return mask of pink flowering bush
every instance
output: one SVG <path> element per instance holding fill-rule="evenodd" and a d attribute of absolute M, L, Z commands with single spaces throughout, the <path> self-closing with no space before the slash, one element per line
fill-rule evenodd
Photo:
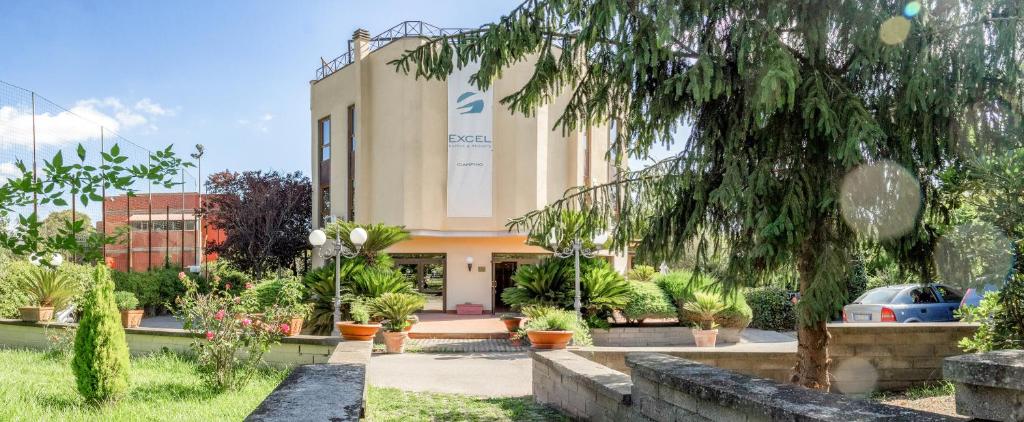
<path fill-rule="evenodd" d="M 275 307 L 265 308 L 261 316 L 251 315 L 251 305 L 225 289 L 214 288 L 210 293 L 200 293 L 196 282 L 183 273 L 178 276 L 185 287 L 185 294 L 176 299 L 177 314 L 184 322 L 184 328 L 198 336 L 192 347 L 197 356 L 201 371 L 211 384 L 218 389 L 236 389 L 245 385 L 261 364 L 262 356 L 290 330 L 287 322 L 291 316 L 289 312 Z"/>

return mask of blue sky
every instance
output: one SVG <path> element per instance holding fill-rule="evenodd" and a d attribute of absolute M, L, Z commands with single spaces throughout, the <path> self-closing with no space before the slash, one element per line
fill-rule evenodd
<path fill-rule="evenodd" d="M 271 169 L 309 173 L 309 82 L 322 57 L 329 60 L 343 51 L 354 29 L 364 28 L 374 35 L 404 20 L 422 20 L 443 27 L 471 27 L 495 20 L 521 0 L 453 1 L 183 1 L 38 1 L 2 0 L 0 10 L 0 80 L 32 90 L 65 107 L 86 106 L 117 121 L 122 135 L 149 149 L 173 143 L 183 155 L 199 142 L 207 147 L 203 173 L 213 170 Z"/>

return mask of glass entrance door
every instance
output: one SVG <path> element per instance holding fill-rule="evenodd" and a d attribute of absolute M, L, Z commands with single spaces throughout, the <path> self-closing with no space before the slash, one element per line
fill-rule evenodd
<path fill-rule="evenodd" d="M 424 311 L 435 312 L 444 312 L 445 306 L 446 277 L 445 270 L 446 254 L 391 254 L 397 269 L 413 284 L 416 290 L 428 298 Z"/>

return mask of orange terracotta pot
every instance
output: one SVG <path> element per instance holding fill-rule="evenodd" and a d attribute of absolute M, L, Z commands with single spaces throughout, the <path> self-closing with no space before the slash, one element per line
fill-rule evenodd
<path fill-rule="evenodd" d="M 35 307 L 22 307 L 18 308 L 22 321 L 31 322 L 43 322 L 51 320 L 53 317 L 54 311 L 54 307 L 47 307 L 37 306 Z"/>
<path fill-rule="evenodd" d="M 337 323 L 337 327 L 341 334 L 344 340 L 361 341 L 365 341 L 372 340 L 382 325 L 378 323 L 366 324 L 360 324 L 349 321 L 347 322 L 341 322 Z"/>
<path fill-rule="evenodd" d="M 290 319 L 289 324 L 290 329 L 288 333 L 285 334 L 288 336 L 294 336 L 300 334 L 304 323 L 304 319 L 299 317 L 294 317 Z"/>
<path fill-rule="evenodd" d="M 697 347 L 715 347 L 718 331 L 717 329 L 709 330 L 692 329 L 692 333 Z"/>
<path fill-rule="evenodd" d="M 121 316 L 122 326 L 125 328 L 138 328 L 140 325 L 144 314 L 144 310 L 139 309 L 137 310 L 133 310 L 121 311 Z"/>
<path fill-rule="evenodd" d="M 511 319 L 503 319 L 502 321 L 506 327 L 507 331 L 511 333 L 516 332 L 519 328 L 524 318 L 513 318 Z"/>
<path fill-rule="evenodd" d="M 390 354 L 399 353 L 404 353 L 405 342 L 408 337 L 408 333 L 403 331 L 393 332 L 388 331 L 383 333 L 385 342 L 385 346 L 386 352 Z"/>
<path fill-rule="evenodd" d="M 570 331 L 552 331 L 528 330 L 527 333 L 529 340 L 535 349 L 565 349 L 574 334 Z"/>

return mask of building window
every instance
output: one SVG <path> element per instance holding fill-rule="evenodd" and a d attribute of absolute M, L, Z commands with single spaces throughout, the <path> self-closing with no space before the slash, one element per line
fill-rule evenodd
<path fill-rule="evenodd" d="M 355 156 L 357 144 L 356 133 L 356 111 L 354 105 L 350 105 L 347 110 L 347 136 L 348 140 L 347 157 L 347 221 L 355 221 L 355 209 L 354 205 L 355 191 Z"/>
<path fill-rule="evenodd" d="M 321 188 L 319 201 L 320 205 L 320 223 L 321 227 L 325 227 L 329 219 L 330 213 L 330 186 L 326 186 Z"/>
<path fill-rule="evenodd" d="M 183 221 L 179 220 L 172 220 L 170 221 L 160 220 L 158 221 L 135 221 L 131 222 L 131 229 L 134 231 L 148 231 L 151 227 L 153 231 L 180 231 L 183 229 L 187 231 L 195 230 L 196 225 L 194 220 L 187 220 Z"/>
<path fill-rule="evenodd" d="M 329 116 L 320 120 L 318 126 L 319 127 L 318 134 L 319 141 L 320 161 L 326 161 L 330 159 L 330 148 L 331 138 L 330 129 L 331 125 Z"/>

